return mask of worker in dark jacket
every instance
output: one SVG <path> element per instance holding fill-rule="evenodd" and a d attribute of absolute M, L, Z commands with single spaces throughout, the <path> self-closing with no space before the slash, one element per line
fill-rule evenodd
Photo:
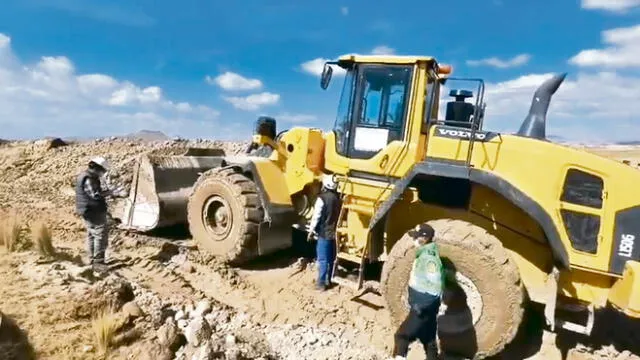
<path fill-rule="evenodd" d="M 109 189 L 103 184 L 101 180 L 109 170 L 109 162 L 103 157 L 95 157 L 89 161 L 87 170 L 84 171 L 78 176 L 75 189 L 76 197 L 76 212 L 83 218 L 87 231 L 87 238 L 86 242 L 89 262 L 95 270 L 102 271 L 106 270 L 105 261 L 105 254 L 108 243 L 108 209 L 106 199 L 109 196 L 125 196 L 123 189 Z"/>
<path fill-rule="evenodd" d="M 309 237 L 315 236 L 317 240 L 316 248 L 318 267 L 318 275 L 316 284 L 316 288 L 323 291 L 327 289 L 332 285 L 331 281 L 334 263 L 336 255 L 336 227 L 341 206 L 340 197 L 336 190 L 337 186 L 331 175 L 324 175 L 322 182 L 322 190 L 315 203 L 314 210 L 309 228 Z"/>
<path fill-rule="evenodd" d="M 437 317 L 441 303 L 441 297 L 446 278 L 442 263 L 436 243 L 432 241 L 434 236 L 434 229 L 430 226 L 424 224 L 417 227 L 409 233 L 413 238 L 416 249 L 415 257 L 410 275 L 408 290 L 408 301 L 411 309 L 395 335 L 394 359 L 405 359 L 410 345 L 416 339 L 420 340 L 425 349 L 428 360 L 437 360 L 438 352 L 436 341 L 437 325 Z"/>

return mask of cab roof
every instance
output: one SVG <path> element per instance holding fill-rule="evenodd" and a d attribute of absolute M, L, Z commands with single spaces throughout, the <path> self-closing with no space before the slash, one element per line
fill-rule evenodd
<path fill-rule="evenodd" d="M 419 62 L 436 62 L 435 58 L 428 56 L 397 55 L 367 55 L 349 54 L 339 56 L 338 61 L 340 63 L 375 63 L 398 64 L 413 64 Z"/>

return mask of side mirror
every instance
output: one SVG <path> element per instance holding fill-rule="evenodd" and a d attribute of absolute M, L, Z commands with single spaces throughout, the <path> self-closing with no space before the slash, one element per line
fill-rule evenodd
<path fill-rule="evenodd" d="M 331 80 L 333 69 L 329 64 L 325 64 L 322 72 L 320 85 L 323 90 L 326 90 Z"/>

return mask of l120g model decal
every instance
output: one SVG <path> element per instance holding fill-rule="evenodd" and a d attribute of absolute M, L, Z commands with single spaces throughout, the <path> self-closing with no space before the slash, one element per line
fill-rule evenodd
<path fill-rule="evenodd" d="M 435 136 L 454 139 L 467 140 L 471 138 L 472 130 L 458 127 L 444 126 L 437 126 L 435 130 Z M 490 141 L 497 136 L 499 136 L 499 133 L 491 132 L 480 131 L 476 131 L 474 135 L 475 141 L 484 142 Z"/>

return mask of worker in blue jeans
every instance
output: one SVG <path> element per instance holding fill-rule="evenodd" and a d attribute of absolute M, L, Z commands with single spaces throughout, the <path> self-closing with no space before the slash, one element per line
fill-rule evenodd
<path fill-rule="evenodd" d="M 318 275 L 316 283 L 316 288 L 323 291 L 328 289 L 331 285 L 332 272 L 336 255 L 336 243 L 335 239 L 336 227 L 341 206 L 341 201 L 337 189 L 337 185 L 331 175 L 324 175 L 322 182 L 322 189 L 316 200 L 312 217 L 309 227 L 309 239 L 316 236 L 317 240 L 316 248 L 318 267 Z"/>

